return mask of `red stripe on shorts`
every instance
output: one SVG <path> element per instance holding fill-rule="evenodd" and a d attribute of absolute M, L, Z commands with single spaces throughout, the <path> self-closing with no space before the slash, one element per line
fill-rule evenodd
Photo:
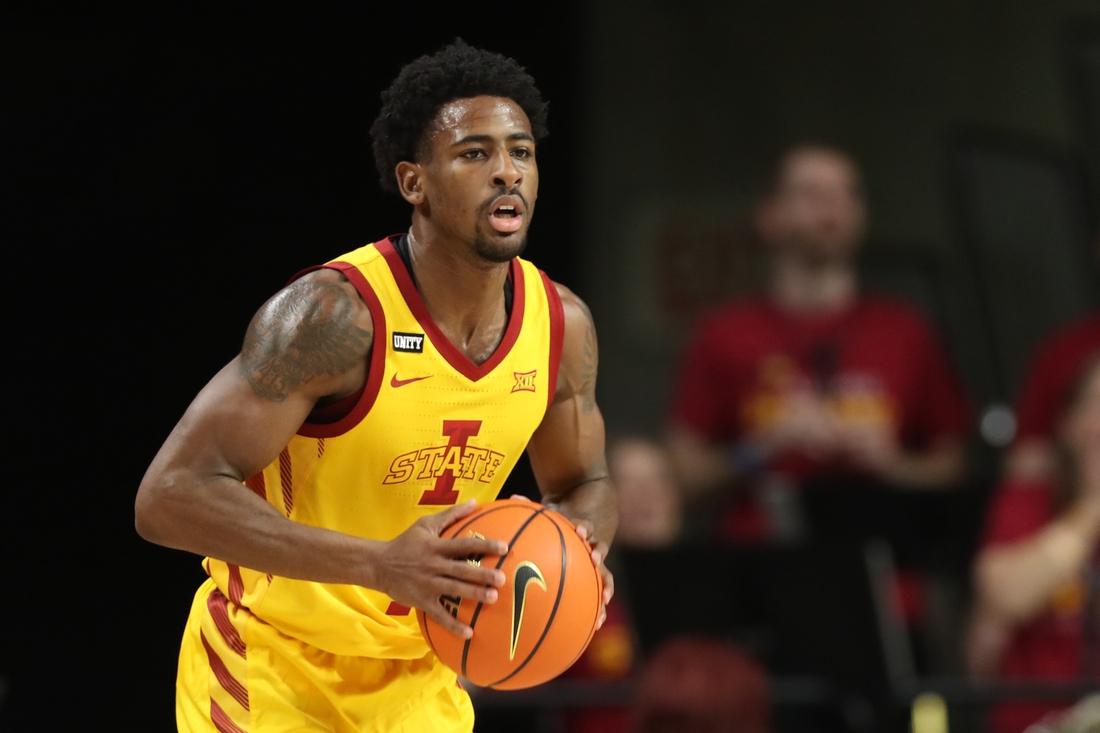
<path fill-rule="evenodd" d="M 246 658 L 246 647 L 239 633 L 233 625 L 229 617 L 228 606 L 228 601 L 219 590 L 215 589 L 208 597 L 207 605 L 208 611 L 224 641 L 233 651 L 243 658 Z"/>
<path fill-rule="evenodd" d="M 293 476 L 291 458 L 288 447 L 283 449 L 279 456 L 280 472 L 280 478 L 282 486 L 282 494 L 286 513 L 289 518 L 293 508 Z"/>
<path fill-rule="evenodd" d="M 241 605 L 241 601 L 243 596 L 243 581 L 241 575 L 239 566 L 232 564 L 227 564 L 229 572 L 229 590 L 230 594 L 229 598 L 234 604 Z"/>
<path fill-rule="evenodd" d="M 211 698 L 211 708 L 210 713 L 212 721 L 220 733 L 247 733 L 234 723 L 220 706 Z"/>
<path fill-rule="evenodd" d="M 200 632 L 201 640 L 207 652 L 211 669 L 221 686 L 245 709 L 249 710 L 249 699 L 247 690 L 242 683 L 232 677 L 224 663 L 211 647 L 204 633 Z"/>

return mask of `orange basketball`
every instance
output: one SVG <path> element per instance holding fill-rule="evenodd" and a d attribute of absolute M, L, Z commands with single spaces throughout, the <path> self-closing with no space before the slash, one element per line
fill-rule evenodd
<path fill-rule="evenodd" d="M 495 603 L 487 604 L 463 598 L 442 597 L 439 602 L 453 615 L 473 628 L 473 638 L 466 640 L 445 630 L 420 609 L 416 610 L 420 628 L 429 645 L 444 663 L 477 686 L 517 690 L 546 682 L 567 670 L 586 648 L 593 635 L 601 611 L 602 579 L 591 559 L 589 545 L 576 534 L 575 525 L 559 513 L 535 503 L 516 500 L 499 500 L 479 506 L 474 513 L 454 523 L 442 533 L 449 538 L 475 536 L 503 540 L 510 547 L 505 556 L 488 555 L 467 560 L 504 571 L 506 579 Z"/>

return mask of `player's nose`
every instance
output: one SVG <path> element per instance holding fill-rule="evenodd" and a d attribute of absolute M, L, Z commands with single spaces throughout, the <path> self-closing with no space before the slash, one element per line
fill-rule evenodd
<path fill-rule="evenodd" d="M 496 156 L 496 164 L 493 171 L 493 184 L 498 187 L 511 188 L 519 185 L 523 179 L 523 172 L 517 164 L 516 160 L 507 152 L 503 152 Z"/>

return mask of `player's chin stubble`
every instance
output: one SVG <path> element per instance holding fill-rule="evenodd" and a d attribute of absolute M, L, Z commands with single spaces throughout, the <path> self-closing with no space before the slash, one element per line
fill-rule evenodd
<path fill-rule="evenodd" d="M 522 254 L 527 244 L 527 236 L 525 232 L 518 236 L 494 239 L 489 237 L 481 226 L 477 225 L 475 229 L 475 235 L 472 244 L 475 254 L 484 261 L 495 263 L 505 263 Z"/>

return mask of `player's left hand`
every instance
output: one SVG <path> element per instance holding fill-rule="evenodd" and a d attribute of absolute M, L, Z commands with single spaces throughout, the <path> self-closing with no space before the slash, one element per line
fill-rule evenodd
<path fill-rule="evenodd" d="M 598 630 L 606 620 L 606 607 L 614 594 L 614 580 L 613 575 L 604 563 L 609 548 L 607 543 L 596 537 L 593 525 L 586 520 L 581 520 L 576 523 L 577 534 L 593 548 L 591 555 L 594 564 L 599 570 L 603 579 L 603 593 L 601 613 L 597 626 Z"/>
<path fill-rule="evenodd" d="M 601 541 L 595 537 L 595 531 L 593 525 L 587 520 L 576 521 L 576 533 L 593 548 L 591 555 L 594 564 L 600 571 L 603 581 L 603 593 L 601 615 L 597 624 L 597 629 L 601 628 L 606 619 L 606 607 L 614 594 L 614 580 L 613 575 L 604 563 L 609 548 L 606 542 Z M 531 501 L 527 496 L 513 494 L 510 498 L 514 500 Z"/>

